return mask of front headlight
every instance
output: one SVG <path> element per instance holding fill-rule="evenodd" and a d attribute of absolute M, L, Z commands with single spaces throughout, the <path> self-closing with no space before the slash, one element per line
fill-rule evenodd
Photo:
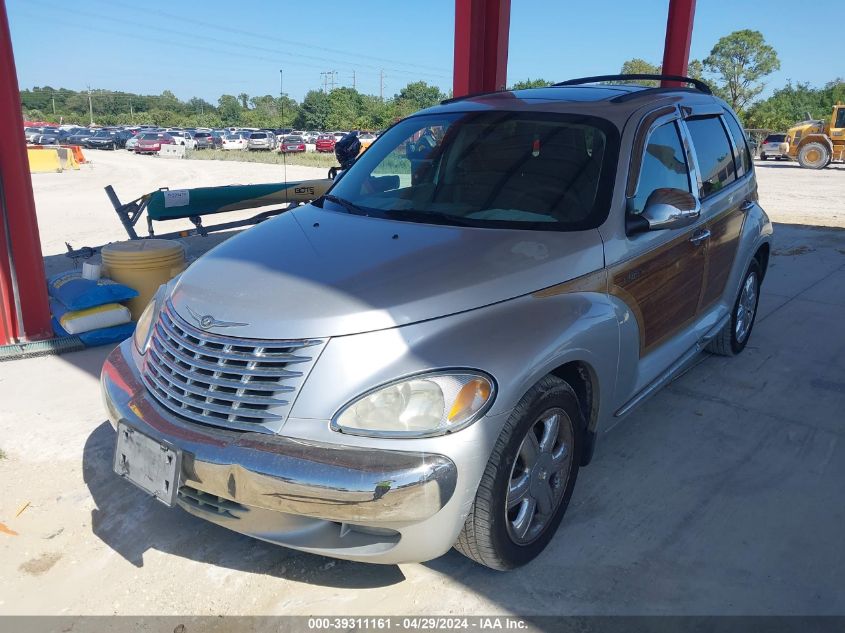
<path fill-rule="evenodd" d="M 333 430 L 352 434 L 379 437 L 423 437 L 447 434 L 464 428 L 482 417 L 492 404 L 495 396 L 495 384 L 493 379 L 482 373 L 470 370 L 453 370 L 423 374 L 403 379 L 377 388 L 361 396 L 341 409 L 331 422 Z"/>
<path fill-rule="evenodd" d="M 166 286 L 162 285 L 141 314 L 137 322 L 133 338 L 134 343 L 137 350 L 141 355 L 145 354 L 149 346 L 154 325 L 158 317 L 163 301 Z"/>

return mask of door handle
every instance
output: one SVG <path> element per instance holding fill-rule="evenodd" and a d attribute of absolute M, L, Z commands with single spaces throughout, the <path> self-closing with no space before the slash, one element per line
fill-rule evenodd
<path fill-rule="evenodd" d="M 698 232 L 691 237 L 689 241 L 694 245 L 697 246 L 707 240 L 711 237 L 711 232 L 708 228 Z"/>
<path fill-rule="evenodd" d="M 748 200 L 743 201 L 741 205 L 740 204 L 740 209 L 742 212 L 746 212 L 750 211 L 753 207 L 754 205 L 754 201 L 750 200 L 746 199 Z"/>

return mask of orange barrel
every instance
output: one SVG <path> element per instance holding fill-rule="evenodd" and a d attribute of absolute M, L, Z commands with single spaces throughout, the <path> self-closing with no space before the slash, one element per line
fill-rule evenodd
<path fill-rule="evenodd" d="M 139 296 L 127 302 L 133 320 L 137 320 L 143 310 L 152 298 L 159 287 L 183 271 L 186 267 L 185 251 L 182 245 L 176 241 L 157 239 L 142 239 L 108 244 L 101 249 L 103 275 L 136 290 Z"/>

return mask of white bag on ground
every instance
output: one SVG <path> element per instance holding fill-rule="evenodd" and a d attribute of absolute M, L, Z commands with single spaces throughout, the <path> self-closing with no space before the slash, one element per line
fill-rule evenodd
<path fill-rule="evenodd" d="M 125 306 L 115 303 L 111 303 L 76 311 L 70 311 L 57 301 L 51 301 L 51 308 L 54 316 L 64 330 L 69 334 L 77 334 L 128 323 L 132 320 L 130 312 Z"/>

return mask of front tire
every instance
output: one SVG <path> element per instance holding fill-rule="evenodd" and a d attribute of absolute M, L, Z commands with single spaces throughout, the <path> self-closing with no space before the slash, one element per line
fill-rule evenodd
<path fill-rule="evenodd" d="M 749 339 L 756 319 L 762 276 L 762 270 L 758 261 L 753 259 L 744 277 L 737 296 L 730 321 L 708 345 L 707 350 L 717 355 L 732 356 L 739 354 L 744 350 Z"/>
<path fill-rule="evenodd" d="M 831 156 L 828 147 L 819 142 L 810 142 L 800 148 L 798 154 L 798 161 L 801 167 L 812 169 L 823 169 L 831 162 Z"/>
<path fill-rule="evenodd" d="M 767 156 L 765 153 L 761 153 L 760 156 L 760 160 L 764 161 L 767 160 L 768 157 Z"/>
<path fill-rule="evenodd" d="M 553 376 L 546 376 L 526 394 L 512 412 L 501 433 L 489 459 L 467 519 L 454 547 L 462 554 L 483 565 L 496 570 L 509 570 L 527 564 L 542 552 L 554 536 L 569 503 L 579 470 L 585 424 L 576 394 L 568 383 Z"/>

